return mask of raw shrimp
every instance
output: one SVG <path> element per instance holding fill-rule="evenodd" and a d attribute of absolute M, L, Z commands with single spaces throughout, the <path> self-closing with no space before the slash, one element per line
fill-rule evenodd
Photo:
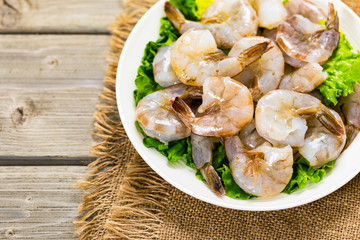
<path fill-rule="evenodd" d="M 304 93 L 308 93 L 314 90 L 318 86 L 325 81 L 327 77 L 327 73 L 321 71 L 324 69 L 317 63 L 307 63 L 306 65 L 300 68 L 288 75 L 284 76 L 280 84 L 279 89 L 284 89 L 291 90 Z"/>
<path fill-rule="evenodd" d="M 308 128 L 306 118 L 315 117 L 332 133 L 338 136 L 345 134 L 342 121 L 336 118 L 333 113 L 316 98 L 310 95 L 287 90 L 273 90 L 259 100 L 256 109 L 255 114 L 256 128 L 260 136 L 261 136 L 270 142 L 275 145 L 290 145 L 294 147 L 299 147 L 303 145 L 305 134 Z"/>
<path fill-rule="evenodd" d="M 354 93 L 349 95 L 346 97 L 341 98 L 339 103 L 346 120 L 346 127 L 348 138 L 346 146 L 349 146 L 351 143 L 355 138 L 359 131 L 360 127 L 360 85 L 355 83 L 354 88 Z"/>
<path fill-rule="evenodd" d="M 314 3 L 310 1 L 306 0 L 290 0 L 284 5 L 287 10 L 290 16 L 298 14 L 303 16 L 307 18 L 314 23 L 319 23 L 319 19 L 325 21 L 327 17 L 326 18 L 326 13 L 318 6 Z"/>
<path fill-rule="evenodd" d="M 260 145 L 266 142 L 266 140 L 259 135 L 255 127 L 255 121 L 254 119 L 243 128 L 241 130 L 239 133 L 239 136 L 242 142 L 247 148 L 251 149 L 255 148 Z"/>
<path fill-rule="evenodd" d="M 299 153 L 306 159 L 310 162 L 311 167 L 318 168 L 335 159 L 339 156 L 346 142 L 345 127 L 339 114 L 335 111 L 330 109 L 330 111 L 338 122 L 340 123 L 344 133 L 338 136 L 332 133 L 327 129 L 315 118 L 308 121 L 308 129 L 305 136 L 305 140 L 304 144 L 299 149 Z"/>
<path fill-rule="evenodd" d="M 289 56 L 302 61 L 311 62 L 317 62 L 321 64 L 326 62 L 338 45 L 340 36 L 339 29 L 339 21 L 338 16 L 333 4 L 329 3 L 329 14 L 326 22 L 326 26 L 315 24 L 308 19 L 300 15 L 294 15 L 278 25 L 276 40 L 279 45 Z"/>
<path fill-rule="evenodd" d="M 211 188 L 217 195 L 222 196 L 226 193 L 220 177 L 212 165 L 213 156 L 212 152 L 214 144 L 214 139 L 193 134 L 191 134 L 191 138 L 192 154 L 193 161 L 197 169 L 199 169 L 202 175 Z"/>
<path fill-rule="evenodd" d="M 281 51 L 283 55 L 285 63 L 289 64 L 289 65 L 294 67 L 299 68 L 307 64 L 307 62 L 301 61 L 291 57 L 288 55 L 280 48 Z M 261 34 L 265 37 L 270 39 L 275 43 L 278 45 L 276 41 L 277 29 L 278 28 L 273 28 L 275 29 L 267 30 L 269 29 L 264 29 L 263 33 Z"/>
<path fill-rule="evenodd" d="M 224 141 L 226 154 L 229 161 L 229 164 L 232 175 L 236 183 L 247 193 L 262 197 L 266 197 L 279 194 L 286 186 L 290 180 L 293 172 L 293 154 L 292 149 L 289 145 L 279 148 L 273 147 L 268 143 L 260 146 L 252 150 L 246 150 L 238 136 L 226 137 Z"/>
<path fill-rule="evenodd" d="M 166 45 L 159 48 L 157 53 L 155 56 L 153 63 L 153 67 L 154 79 L 159 85 L 163 87 L 167 87 L 180 83 L 180 82 L 173 69 L 171 66 L 170 57 L 171 50 L 172 50 L 175 43 L 175 42 L 170 45 L 171 46 L 166 46 Z"/>
<path fill-rule="evenodd" d="M 281 51 L 276 45 L 276 44 L 269 39 L 262 37 L 257 36 L 255 37 L 249 37 L 243 38 L 237 42 L 235 44 L 229 53 L 228 56 L 234 57 L 238 56 L 247 49 L 261 43 L 270 42 L 269 46 L 271 49 L 262 55 L 260 59 L 247 66 L 241 73 L 233 78 L 239 81 L 245 85 L 250 89 L 254 101 L 258 101 L 261 96 L 272 90 L 277 89 L 284 73 L 284 59 Z"/>
<path fill-rule="evenodd" d="M 188 29 L 206 29 L 210 30 L 214 37 L 219 48 L 231 48 L 235 42 L 243 37 L 256 34 L 258 25 L 256 13 L 247 0 L 215 0 L 204 12 L 201 18 L 201 22 L 197 22 L 186 20 L 179 10 L 173 6 L 170 2 L 166 2 L 164 8 L 165 13 L 174 26 L 178 29 L 181 34 L 185 33 Z"/>
<path fill-rule="evenodd" d="M 181 98 L 176 98 L 173 104 L 173 108 L 184 122 L 187 125 L 191 128 L 192 132 L 198 135 L 205 136 L 220 137 L 234 135 L 246 125 L 252 119 L 254 110 L 253 103 L 250 92 L 246 86 L 228 77 L 213 77 L 205 79 L 203 90 L 202 103 L 198 109 L 198 112 L 203 115 L 199 117 L 195 117 L 191 110 Z"/>
<path fill-rule="evenodd" d="M 287 16 L 287 12 L 283 4 L 283 0 L 255 0 L 252 4 L 257 13 L 259 22 L 259 26 L 264 28 L 271 29 L 276 28 L 279 23 L 285 20 Z"/>
<path fill-rule="evenodd" d="M 199 88 L 187 86 L 182 84 L 176 85 L 166 89 L 157 91 L 146 96 L 138 103 L 136 110 L 136 118 L 146 135 L 157 139 L 164 143 L 188 137 L 191 133 L 190 129 L 185 126 L 171 107 L 172 102 L 176 97 L 189 98 L 201 98 L 202 91 Z"/>
<path fill-rule="evenodd" d="M 180 37 L 175 44 L 173 49 L 171 52 L 171 64 L 176 74 L 184 84 L 196 86 L 202 86 L 205 79 L 209 77 L 220 76 L 234 76 L 241 72 L 246 66 L 260 58 L 263 54 L 271 48 L 269 46 L 270 42 L 262 42 L 243 51 L 237 56 L 232 57 L 225 55 L 222 51 L 217 48 L 214 38 L 209 30 L 189 30 Z"/>

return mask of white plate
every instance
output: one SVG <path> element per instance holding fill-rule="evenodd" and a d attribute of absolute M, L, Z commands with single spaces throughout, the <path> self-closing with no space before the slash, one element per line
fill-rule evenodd
<path fill-rule="evenodd" d="M 316 184 L 309 184 L 306 188 L 297 191 L 289 195 L 283 194 L 273 197 L 264 199 L 260 198 L 248 200 L 238 200 L 227 197 L 219 198 L 201 181 L 195 177 L 195 171 L 187 166 L 181 161 L 174 163 L 168 162 L 166 158 L 154 149 L 150 149 L 145 147 L 142 142 L 142 136 L 135 127 L 134 123 L 136 119 L 135 114 L 135 103 L 133 97 L 133 92 L 135 88 L 134 80 L 139 66 L 144 53 L 144 48 L 149 41 L 156 41 L 159 37 L 158 33 L 160 25 L 160 18 L 164 16 L 163 7 L 165 1 L 161 0 L 154 5 L 139 21 L 129 36 L 123 49 L 119 62 L 116 81 L 116 88 L 117 102 L 121 119 L 127 134 L 132 143 L 138 152 L 148 165 L 164 179 L 171 184 L 182 191 L 196 198 L 212 204 L 228 208 L 243 210 L 263 211 L 284 209 L 301 205 L 317 200 L 331 193 L 344 185 L 360 172 L 360 161 L 357 160 L 360 155 L 360 137 L 357 137 L 350 147 L 342 154 L 336 162 L 333 170 L 320 182 Z M 340 28 L 346 35 L 354 49 L 360 49 L 360 19 L 352 10 L 339 0 L 332 0 L 338 12 L 340 21 Z M 325 9 L 327 9 L 327 1 L 317 0 L 316 2 Z"/>

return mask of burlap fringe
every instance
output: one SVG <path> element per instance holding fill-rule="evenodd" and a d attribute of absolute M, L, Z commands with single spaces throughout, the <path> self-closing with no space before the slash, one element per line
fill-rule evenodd
<path fill-rule="evenodd" d="M 109 65 L 104 83 L 105 87 L 100 97 L 102 103 L 97 107 L 98 111 L 95 115 L 95 136 L 101 139 L 100 143 L 92 147 L 91 151 L 99 158 L 89 165 L 91 169 L 85 178 L 75 186 L 90 192 L 83 196 L 83 202 L 79 207 L 80 218 L 75 223 L 77 229 L 75 235 L 80 239 L 153 239 L 158 238 L 163 206 L 163 202 L 167 197 L 167 184 L 146 165 L 133 148 L 126 135 L 119 118 L 116 105 L 115 82 L 118 60 L 124 44 L 131 30 L 139 19 L 155 2 L 154 0 L 143 0 L 133 1 L 126 1 L 124 12 L 118 16 L 111 29 L 112 35 L 110 42 Z"/>

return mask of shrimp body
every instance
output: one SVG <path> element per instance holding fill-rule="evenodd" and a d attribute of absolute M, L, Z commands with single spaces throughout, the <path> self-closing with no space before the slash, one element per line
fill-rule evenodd
<path fill-rule="evenodd" d="M 301 15 L 307 18 L 314 23 L 318 23 L 320 19 L 321 20 L 325 21 L 327 17 L 326 18 L 326 13 L 318 6 L 312 2 L 308 0 L 289 0 L 285 5 L 285 7 L 288 12 L 289 16 L 296 15 Z"/>
<path fill-rule="evenodd" d="M 252 150 L 247 150 L 242 143 L 238 136 L 226 137 L 224 141 L 226 154 L 229 161 L 229 164 L 232 175 L 236 183 L 247 193 L 262 197 L 272 196 L 280 193 L 286 186 L 290 180 L 293 172 L 293 155 L 292 148 L 288 145 L 284 147 L 278 147 L 280 148 L 273 147 L 269 144 L 264 144 Z"/>
<path fill-rule="evenodd" d="M 171 66 L 170 55 L 172 49 L 175 43 L 173 43 L 169 46 L 166 46 L 166 45 L 159 48 L 157 53 L 155 56 L 153 63 L 153 67 L 154 79 L 159 85 L 163 87 L 167 87 L 180 83 L 180 82 L 173 69 Z"/>
<path fill-rule="evenodd" d="M 222 196 L 226 193 L 220 177 L 212 165 L 213 156 L 212 152 L 214 144 L 214 139 L 193 134 L 191 134 L 191 138 L 192 154 L 193 161 L 197 169 L 199 169 L 202 175 L 210 187 L 218 196 Z"/>
<path fill-rule="evenodd" d="M 241 141 L 247 148 L 252 149 L 253 149 L 262 144 L 266 142 L 266 140 L 259 135 L 255 127 L 255 121 L 253 118 L 251 122 L 249 122 L 244 128 L 243 127 L 239 133 L 239 136 Z"/>
<path fill-rule="evenodd" d="M 355 84 L 354 87 L 354 93 L 349 95 L 345 97 L 340 100 L 340 104 L 342 105 L 342 109 L 346 119 L 347 123 L 347 124 L 355 126 L 355 127 L 360 129 L 360 84 Z"/>
<path fill-rule="evenodd" d="M 186 127 L 171 107 L 172 101 L 177 97 L 181 97 L 185 98 L 189 96 L 199 94 L 199 89 L 181 84 L 179 84 L 166 89 L 157 91 L 146 96 L 138 103 L 136 110 L 136 118 L 146 135 L 157 139 L 164 143 L 188 137 L 191 133 L 190 129 Z"/>
<path fill-rule="evenodd" d="M 256 109 L 255 114 L 256 128 L 260 136 L 261 136 L 270 142 L 275 145 L 290 145 L 294 147 L 301 147 L 304 143 L 305 134 L 308 129 L 306 118 L 315 117 L 330 131 L 338 136 L 343 135 L 344 131 L 342 127 L 342 121 L 338 120 L 328 108 L 321 104 L 321 101 L 310 95 L 287 90 L 273 90 L 259 100 Z"/>
<path fill-rule="evenodd" d="M 346 147 L 350 145 L 357 135 L 360 129 L 360 85 L 355 83 L 354 88 L 354 93 L 340 99 L 339 105 L 341 105 L 341 109 L 343 113 L 346 120 L 346 128 L 348 137 L 346 145 Z"/>
<path fill-rule="evenodd" d="M 166 2 L 164 8 L 165 13 L 174 26 L 178 29 L 181 34 L 185 33 L 188 29 L 207 29 L 214 35 L 218 48 L 231 48 L 235 42 L 242 38 L 242 37 L 254 35 L 256 33 L 258 25 L 256 13 L 247 0 L 215 0 L 205 11 L 202 16 L 200 22 L 197 22 L 186 20 L 179 10 L 174 7 L 170 2 Z"/>
<path fill-rule="evenodd" d="M 287 16 L 287 12 L 283 4 L 283 0 L 256 0 L 252 2 L 255 10 L 256 10 L 258 17 L 259 22 L 259 26 L 264 28 L 271 29 L 276 28 L 279 23 L 285 20 Z"/>
<path fill-rule="evenodd" d="M 308 93 L 312 91 L 327 79 L 327 73 L 321 71 L 324 69 L 317 63 L 307 63 L 306 65 L 300 68 L 288 75 L 284 76 L 280 84 L 279 89 L 284 89 L 291 90 L 304 93 Z"/>
<path fill-rule="evenodd" d="M 322 63 L 326 62 L 338 45 L 340 36 L 339 29 L 339 21 L 337 13 L 332 3 L 330 5 L 329 15 L 325 26 L 316 24 L 312 22 L 308 19 L 300 15 L 294 15 L 278 25 L 276 39 L 279 45 L 284 51 L 289 56 L 302 61 Z"/>
<path fill-rule="evenodd" d="M 289 64 L 289 65 L 294 67 L 299 68 L 307 64 L 307 62 L 301 61 L 291 57 L 288 55 L 280 48 L 281 51 L 283 55 L 285 63 Z M 276 39 L 277 32 L 277 28 L 275 28 L 270 30 L 266 29 L 264 30 L 262 34 L 263 36 L 272 40 L 278 46 Z"/>
<path fill-rule="evenodd" d="M 265 52 L 269 50 L 269 42 L 263 42 L 246 49 L 238 55 L 233 57 L 225 55 L 222 51 L 218 49 L 215 40 L 210 31 L 206 30 L 189 30 L 180 37 L 175 44 L 171 53 L 171 65 L 181 82 L 188 85 L 198 86 L 202 86 L 205 79 L 209 77 L 220 76 L 234 76 L 241 72 L 246 66 L 259 59 Z"/>
<path fill-rule="evenodd" d="M 195 117 L 190 108 L 180 98 L 176 98 L 173 104 L 173 108 L 179 115 L 186 125 L 188 125 L 193 133 L 198 135 L 205 136 L 220 137 L 234 135 L 246 125 L 252 119 L 254 110 L 252 98 L 250 92 L 246 86 L 228 77 L 214 77 L 205 79 L 203 90 L 202 103 L 198 109 L 198 112 L 203 115 L 199 117 Z"/>
<path fill-rule="evenodd" d="M 331 161 L 336 159 L 340 154 L 344 147 L 346 142 L 345 126 L 342 122 L 340 115 L 335 111 L 330 109 L 331 112 L 340 123 L 344 133 L 338 136 L 332 133 L 327 129 L 316 119 L 312 119 L 308 121 L 308 131 L 306 132 L 304 145 L 299 148 L 299 153 L 310 162 L 310 166 L 317 168 L 322 166 Z"/>
<path fill-rule="evenodd" d="M 233 78 L 247 86 L 250 90 L 254 101 L 258 101 L 261 96 L 272 90 L 277 89 L 284 73 L 284 59 L 281 51 L 274 42 L 269 39 L 262 37 L 256 36 L 258 37 L 247 37 L 243 38 L 237 42 L 235 44 L 231 50 L 228 55 L 232 57 L 238 56 L 245 50 L 256 45 L 261 43 L 270 42 L 269 46 L 271 49 L 262 55 L 260 59 L 245 67 L 245 69 Z"/>

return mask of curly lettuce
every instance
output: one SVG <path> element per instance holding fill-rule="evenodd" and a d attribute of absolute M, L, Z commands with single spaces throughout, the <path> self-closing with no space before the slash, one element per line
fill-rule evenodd
<path fill-rule="evenodd" d="M 301 157 L 294 163 L 293 168 L 293 174 L 291 179 L 283 191 L 283 193 L 290 194 L 299 189 L 303 189 L 304 188 L 311 182 L 316 183 L 320 182 L 327 173 L 327 172 L 333 168 L 335 161 L 335 160 L 330 162 L 318 169 L 314 169 L 310 167 L 310 163 L 305 158 Z"/>
<path fill-rule="evenodd" d="M 346 37 L 342 32 L 340 38 L 339 44 L 337 48 L 334 52 L 332 56 L 323 66 L 323 71 L 329 74 L 327 78 L 318 88 L 325 99 L 325 104 L 329 105 L 332 104 L 335 106 L 338 102 L 338 98 L 342 96 L 346 96 L 354 92 L 353 85 L 360 82 L 360 50 L 356 53 L 352 52 L 352 47 Z"/>
<path fill-rule="evenodd" d="M 146 135 L 143 130 L 140 126 L 138 122 L 136 120 L 135 124 L 138 131 L 143 134 L 144 138 L 143 139 L 143 143 L 146 147 L 150 148 L 152 147 L 154 148 L 167 158 L 170 162 L 175 162 L 181 159 L 185 160 L 185 164 L 190 167 L 194 169 L 195 169 L 195 166 L 192 160 L 192 151 L 190 137 L 183 139 L 175 141 L 169 142 L 167 145 L 154 138 L 152 138 Z"/>
<path fill-rule="evenodd" d="M 201 17 L 203 13 L 213 1 L 214 0 L 170 0 L 170 1 L 175 7 L 179 9 L 186 19 L 194 21 L 200 21 Z"/>
<path fill-rule="evenodd" d="M 153 68 L 153 61 L 156 54 L 158 50 L 161 46 L 167 45 L 171 45 L 175 41 L 176 41 L 179 36 L 178 32 L 167 18 L 161 18 L 161 24 L 159 32 L 160 38 L 156 42 L 150 41 L 146 46 L 144 51 L 144 55 L 142 59 L 141 64 L 138 69 L 137 75 L 135 79 L 136 90 L 133 93 L 136 104 L 144 97 L 149 94 L 156 91 L 163 89 L 159 84 L 154 81 Z"/>

